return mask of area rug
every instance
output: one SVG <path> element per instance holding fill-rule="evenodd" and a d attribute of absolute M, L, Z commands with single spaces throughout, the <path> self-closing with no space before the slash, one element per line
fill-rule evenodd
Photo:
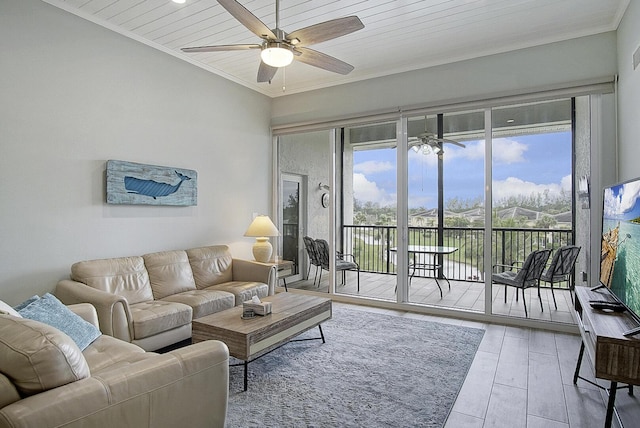
<path fill-rule="evenodd" d="M 230 386 L 227 427 L 442 427 L 446 421 L 484 334 L 484 330 L 387 315 L 334 306 L 333 318 L 322 324 L 326 343 L 316 340 L 289 343 L 249 364 L 249 391 L 243 392 L 243 367 L 230 367 Z M 320 336 L 317 327 L 297 337 L 311 338 Z"/>

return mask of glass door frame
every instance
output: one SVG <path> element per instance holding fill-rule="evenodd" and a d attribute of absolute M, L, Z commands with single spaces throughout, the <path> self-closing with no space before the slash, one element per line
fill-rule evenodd
<path fill-rule="evenodd" d="M 286 172 L 281 172 L 279 181 L 278 226 L 280 231 L 284 231 L 284 216 L 282 211 L 285 202 L 283 199 L 284 181 L 290 181 L 298 184 L 298 215 L 297 248 L 298 272 L 286 278 L 292 282 L 302 280 L 303 274 L 308 268 L 306 260 L 302 238 L 305 234 L 307 229 L 307 222 L 305 206 L 307 191 L 307 181 L 303 175 Z M 284 258 L 284 234 L 281 241 L 279 258 Z"/>

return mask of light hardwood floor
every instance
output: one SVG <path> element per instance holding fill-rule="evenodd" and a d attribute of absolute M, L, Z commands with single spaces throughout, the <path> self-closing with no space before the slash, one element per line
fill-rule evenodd
<path fill-rule="evenodd" d="M 606 409 L 606 393 L 582 380 L 573 385 L 573 376 L 580 345 L 580 337 L 576 335 L 549 332 L 540 330 L 481 323 L 407 312 L 338 303 L 354 309 L 485 329 L 485 334 L 468 374 L 450 415 L 445 428 L 476 427 L 533 428 L 578 428 L 603 427 Z M 627 405 L 637 408 L 640 403 L 623 390 L 618 393 L 617 406 Z M 580 374 L 594 381 L 593 373 L 586 356 Z M 640 424 L 636 418 L 635 423 Z"/>

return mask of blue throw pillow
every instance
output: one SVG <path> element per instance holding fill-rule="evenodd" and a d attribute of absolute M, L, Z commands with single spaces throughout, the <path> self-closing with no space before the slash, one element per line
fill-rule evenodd
<path fill-rule="evenodd" d="M 26 307 L 35 301 L 40 299 L 40 297 L 36 295 L 33 296 L 21 303 L 13 307 L 18 312 Z"/>
<path fill-rule="evenodd" d="M 22 317 L 38 321 L 54 327 L 68 335 L 78 346 L 82 351 L 96 339 L 101 335 L 100 330 L 93 325 L 74 313 L 50 293 L 46 293 L 41 299 L 35 296 L 28 300 L 31 302 L 17 311 Z"/>

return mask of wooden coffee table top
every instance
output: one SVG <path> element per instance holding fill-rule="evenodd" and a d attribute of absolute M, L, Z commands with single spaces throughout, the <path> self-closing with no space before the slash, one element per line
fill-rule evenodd
<path fill-rule="evenodd" d="M 197 319 L 192 322 L 192 339 L 194 343 L 205 340 L 219 340 L 225 342 L 229 348 L 230 355 L 246 361 L 254 359 L 285 343 L 295 336 L 316 326 L 332 317 L 331 300 L 326 298 L 293 293 L 281 293 L 261 299 L 272 303 L 272 313 L 265 316 L 258 316 L 248 319 L 242 319 L 242 305 Z"/>

